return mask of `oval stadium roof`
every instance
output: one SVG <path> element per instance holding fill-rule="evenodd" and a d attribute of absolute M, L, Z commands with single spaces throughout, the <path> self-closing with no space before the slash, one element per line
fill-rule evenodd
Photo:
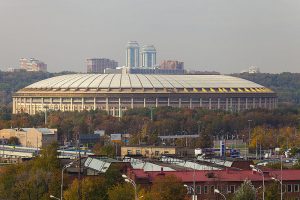
<path fill-rule="evenodd" d="M 60 90 L 67 89 L 129 89 L 188 89 L 195 88 L 193 89 L 202 88 L 250 88 L 263 89 L 263 86 L 247 80 L 235 77 L 223 75 L 165 75 L 143 74 L 72 74 L 70 75 L 65 75 L 54 77 L 37 82 L 26 87 L 25 90 L 38 89 L 56 89 Z"/>

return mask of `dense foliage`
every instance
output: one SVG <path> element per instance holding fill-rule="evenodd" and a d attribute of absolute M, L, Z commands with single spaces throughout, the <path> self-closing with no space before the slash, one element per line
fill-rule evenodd
<path fill-rule="evenodd" d="M 278 95 L 280 104 L 281 103 L 291 103 L 300 104 L 300 73 L 294 73 L 284 72 L 286 73 L 276 74 L 259 73 L 255 74 L 244 73 L 240 74 L 233 74 L 233 76 L 235 76 L 249 80 L 262 85 L 266 87 L 270 88 L 275 91 Z"/>

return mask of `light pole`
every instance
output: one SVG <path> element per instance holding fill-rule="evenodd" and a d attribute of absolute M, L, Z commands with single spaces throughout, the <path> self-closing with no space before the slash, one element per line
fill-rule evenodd
<path fill-rule="evenodd" d="M 249 150 L 251 138 L 251 124 L 252 120 L 249 119 L 248 122 L 248 157 L 249 155 Z"/>
<path fill-rule="evenodd" d="M 134 186 L 135 200 L 138 200 L 139 199 L 137 195 L 137 187 L 135 182 L 133 182 L 135 181 L 127 177 L 127 175 L 123 174 L 122 177 L 124 178 L 125 182 L 127 182 L 131 184 L 132 184 L 133 188 Z"/>
<path fill-rule="evenodd" d="M 193 195 L 192 196 L 192 200 L 197 200 L 197 198 L 195 194 L 195 187 L 193 186 L 189 186 L 185 184 L 184 183 L 184 188 L 185 186 L 188 190 L 188 191 L 192 190 Z"/>
<path fill-rule="evenodd" d="M 225 195 L 221 193 L 218 189 L 214 189 L 214 193 L 219 194 L 226 200 L 226 199 Z"/>
<path fill-rule="evenodd" d="M 69 163 L 64 166 L 63 165 L 61 176 L 61 196 L 60 200 L 63 200 L 63 185 L 64 177 L 63 179 L 64 175 L 64 170 L 70 167 L 74 164 L 74 160 L 73 162 Z"/>
<path fill-rule="evenodd" d="M 283 186 L 282 188 L 283 184 L 282 181 L 281 181 L 278 179 L 274 177 L 271 177 L 271 179 L 280 183 L 281 188 L 280 195 L 280 199 L 282 200 L 283 198 L 283 189 L 282 191 Z"/>
<path fill-rule="evenodd" d="M 45 120 L 44 124 L 45 122 L 45 126 L 46 128 L 47 120 L 47 111 L 49 107 L 47 106 L 42 107 L 45 108 Z"/>
<path fill-rule="evenodd" d="M 258 168 L 257 169 L 254 165 L 250 165 L 250 167 L 253 169 L 251 170 L 257 172 L 262 176 L 263 180 L 263 200 L 265 199 L 265 186 L 264 179 L 264 175 L 263 171 Z"/>
<path fill-rule="evenodd" d="M 60 200 L 62 200 L 52 195 L 48 196 L 53 199 Z"/>

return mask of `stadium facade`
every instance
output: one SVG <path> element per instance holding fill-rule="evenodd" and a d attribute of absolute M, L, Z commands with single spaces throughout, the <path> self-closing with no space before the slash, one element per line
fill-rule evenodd
<path fill-rule="evenodd" d="M 225 110 L 235 112 L 257 108 L 274 109 L 277 105 L 277 94 L 265 87 L 244 79 L 222 75 L 170 75 L 138 74 L 73 74 L 54 77 L 37 82 L 18 91 L 13 96 L 13 113 L 19 113 L 23 112 L 31 114 L 35 114 L 39 112 L 43 112 L 47 109 L 66 111 L 73 111 L 94 110 L 96 109 L 105 110 L 110 114 L 116 116 L 122 116 L 122 112 L 131 108 L 146 107 L 159 107 L 163 106 L 196 108 L 201 107 L 216 110 Z"/>

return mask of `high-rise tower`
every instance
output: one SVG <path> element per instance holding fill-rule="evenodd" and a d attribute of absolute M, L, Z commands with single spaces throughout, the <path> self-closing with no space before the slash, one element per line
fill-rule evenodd
<path fill-rule="evenodd" d="M 144 47 L 143 45 L 142 52 L 142 67 L 154 67 L 156 64 L 156 50 L 154 46 L 152 45 L 145 45 Z"/>
<path fill-rule="evenodd" d="M 139 67 L 139 60 L 140 48 L 138 42 L 134 41 L 129 41 L 127 45 L 126 52 L 126 66 L 131 68 L 135 68 Z"/>

